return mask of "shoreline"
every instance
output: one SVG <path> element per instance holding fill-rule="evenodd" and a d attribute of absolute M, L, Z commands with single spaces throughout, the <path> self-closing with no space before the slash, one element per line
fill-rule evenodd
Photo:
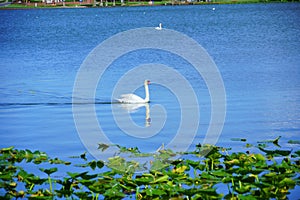
<path fill-rule="evenodd" d="M 10 4 L 3 6 L 0 7 L 0 10 L 13 10 L 36 9 L 62 9 L 75 8 L 73 9 L 82 8 L 99 8 L 130 7 L 142 7 L 165 6 L 178 6 L 201 5 L 209 5 L 232 4 L 254 4 L 261 3 L 265 4 L 274 3 L 299 3 L 299 1 L 272 1 L 250 0 L 233 0 L 231 1 L 208 2 L 176 2 L 166 1 L 156 2 L 152 4 L 150 4 L 146 1 L 142 2 L 127 2 L 126 4 L 122 5 L 119 3 L 113 5 L 113 2 L 109 2 L 107 3 L 109 4 L 100 6 L 99 2 L 96 4 L 91 4 L 79 2 L 68 2 L 66 3 L 62 2 L 54 4 L 38 3 L 16 4 Z"/>

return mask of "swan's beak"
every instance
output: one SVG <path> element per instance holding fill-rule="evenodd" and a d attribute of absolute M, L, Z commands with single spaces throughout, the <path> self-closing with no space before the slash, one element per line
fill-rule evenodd
<path fill-rule="evenodd" d="M 147 82 L 148 86 L 150 83 L 149 79 Z"/>

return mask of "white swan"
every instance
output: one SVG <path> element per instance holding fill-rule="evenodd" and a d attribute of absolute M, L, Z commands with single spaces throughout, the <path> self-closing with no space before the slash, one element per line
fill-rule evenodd
<path fill-rule="evenodd" d="M 150 82 L 149 80 L 145 80 L 144 82 L 145 94 L 146 95 L 145 99 L 142 98 L 134 94 L 125 94 L 121 95 L 119 99 L 117 99 L 118 102 L 123 103 L 136 103 L 134 104 L 142 103 L 146 103 L 150 102 L 149 91 L 148 84 L 149 86 Z"/>
<path fill-rule="evenodd" d="M 162 22 L 161 24 L 160 22 L 158 27 L 155 27 L 156 30 L 162 30 Z"/>

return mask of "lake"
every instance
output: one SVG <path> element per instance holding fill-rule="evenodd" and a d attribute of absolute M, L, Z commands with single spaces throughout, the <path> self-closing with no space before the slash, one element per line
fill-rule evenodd
<path fill-rule="evenodd" d="M 253 4 L 186 6 L 132 7 L 93 9 L 56 9 L 0 10 L 0 63 L 1 91 L 0 95 L 1 147 L 14 146 L 21 149 L 28 149 L 45 151 L 51 156 L 58 156 L 62 159 L 88 151 L 95 157 L 98 143 L 110 142 L 130 147 L 137 147 L 146 152 L 154 151 L 163 145 L 171 143 L 181 125 L 184 124 L 182 144 L 190 148 L 203 141 L 211 123 L 212 111 L 211 93 L 203 76 L 197 73 L 190 62 L 173 53 L 157 49 L 137 49 L 120 56 L 113 61 L 96 83 L 95 97 L 91 103 L 72 104 L 82 97 L 74 96 L 74 85 L 79 73 L 92 50 L 114 35 L 135 29 L 149 27 L 153 29 L 161 22 L 164 29 L 177 32 L 195 41 L 203 47 L 215 63 L 224 86 L 225 99 L 215 99 L 217 104 L 225 103 L 226 109 L 224 124 L 213 124 L 221 129 L 220 135 L 216 136 L 217 145 L 232 147 L 245 151 L 245 144 L 231 140 L 234 138 L 246 138 L 248 143 L 255 144 L 259 141 L 276 138 L 281 135 L 280 143 L 283 148 L 298 149 L 300 145 L 287 143 L 291 140 L 300 140 L 300 40 L 300 4 L 290 3 L 286 4 Z M 143 82 L 139 80 L 149 75 L 152 82 L 149 86 L 151 102 L 146 105 L 135 106 L 109 103 L 116 97 L 114 92 L 115 86 L 127 74 L 131 78 L 123 81 L 124 93 L 133 92 L 144 98 Z M 175 92 L 188 91 L 171 71 L 183 76 L 190 85 L 198 102 L 182 104 L 181 100 Z M 97 53 L 99 60 L 109 58 L 114 52 L 109 50 Z M 150 65 L 138 74 L 128 74 L 131 70 Z M 183 92 L 181 98 L 192 99 L 189 94 Z M 92 75 L 86 79 L 91 82 L 95 80 Z M 80 122 L 76 121 L 76 114 L 80 115 Z M 177 148 L 182 143 L 177 143 L 171 147 Z M 97 135 L 101 127 L 102 136 Z M 89 115 L 96 117 L 89 121 Z M 189 134 L 195 128 L 195 135 Z M 182 51 L 192 52 L 193 48 Z M 181 41 L 173 41 L 178 45 Z M 174 87 L 174 91 L 166 86 Z M 217 109 L 213 111 L 221 115 Z M 252 151 L 258 150 L 253 146 Z M 196 111 L 195 115 L 189 114 Z"/>

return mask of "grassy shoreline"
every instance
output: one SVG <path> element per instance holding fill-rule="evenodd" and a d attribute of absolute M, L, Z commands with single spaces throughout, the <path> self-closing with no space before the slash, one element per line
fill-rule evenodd
<path fill-rule="evenodd" d="M 96 4 L 83 2 L 61 2 L 53 4 L 39 3 L 35 2 L 27 3 L 23 3 L 17 4 L 19 3 L 10 4 L 6 6 L 1 6 L 0 9 L 31 9 L 54 8 L 91 8 L 124 7 L 145 6 L 149 7 L 154 6 L 173 6 L 196 5 L 207 5 L 230 4 L 238 4 L 261 3 L 282 3 L 299 2 L 299 0 L 295 1 L 281 0 L 276 0 L 272 1 L 266 0 L 218 0 L 220 1 L 202 2 L 190 2 L 184 1 L 186 2 L 178 1 L 156 1 L 151 4 L 147 1 L 137 1 L 127 2 L 123 5 L 122 6 L 120 2 L 107 2 L 106 4 L 104 1 L 102 6 L 98 1 Z"/>

